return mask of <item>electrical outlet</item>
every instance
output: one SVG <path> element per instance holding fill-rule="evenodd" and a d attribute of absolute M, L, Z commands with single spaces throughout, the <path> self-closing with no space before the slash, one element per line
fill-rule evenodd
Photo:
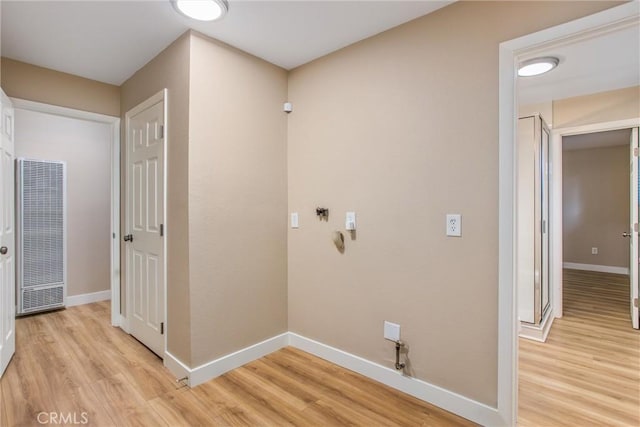
<path fill-rule="evenodd" d="M 385 321 L 384 322 L 384 338 L 395 342 L 400 341 L 400 325 L 391 322 Z"/>
<path fill-rule="evenodd" d="M 446 214 L 446 235 L 448 236 L 461 237 L 461 214 Z"/>
<path fill-rule="evenodd" d="M 353 231 L 356 230 L 356 216 L 355 212 L 346 212 L 345 225 L 345 229 L 349 231 Z"/>
<path fill-rule="evenodd" d="M 598 248 L 596 247 L 592 247 L 591 250 L 591 254 L 593 255 L 597 255 L 598 253 Z"/>

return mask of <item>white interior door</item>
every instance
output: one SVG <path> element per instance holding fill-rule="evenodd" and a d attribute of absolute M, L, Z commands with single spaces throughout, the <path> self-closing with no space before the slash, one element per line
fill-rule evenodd
<path fill-rule="evenodd" d="M 640 322 L 638 306 L 639 287 L 638 266 L 639 261 L 638 246 L 638 215 L 639 211 L 638 206 L 639 200 L 638 193 L 639 189 L 638 160 L 638 149 L 639 145 L 638 138 L 638 128 L 633 128 L 631 135 L 631 154 L 630 201 L 630 264 L 629 268 L 630 280 L 630 307 L 632 323 L 633 328 L 640 329 Z"/>
<path fill-rule="evenodd" d="M 1 103 L 0 132 L 1 136 L 0 147 L 0 278 L 0 377 L 3 374 L 15 351 L 15 263 L 14 210 L 15 206 L 14 191 L 14 111 L 7 96 L 0 89 Z"/>
<path fill-rule="evenodd" d="M 165 139 L 164 135 L 165 113 L 165 102 L 164 91 L 132 109 L 126 116 L 127 124 L 127 140 L 126 181 L 127 197 L 125 242 L 126 240 L 127 308 L 130 333 L 158 355 L 164 357 L 165 346 L 164 333 L 165 311 L 165 277 L 164 214 L 164 181 Z"/>

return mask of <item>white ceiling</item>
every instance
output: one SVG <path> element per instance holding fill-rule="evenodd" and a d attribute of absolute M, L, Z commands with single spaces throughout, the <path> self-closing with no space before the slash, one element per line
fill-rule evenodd
<path fill-rule="evenodd" d="M 560 59 L 559 67 L 542 76 L 518 78 L 518 93 L 520 105 L 533 104 L 633 86 L 640 84 L 640 27 L 636 25 L 595 38 L 589 38 L 559 47 L 536 52 L 536 56 L 554 56 Z"/>
<path fill-rule="evenodd" d="M 352 1 L 330 0 L 313 1 L 305 0 L 230 0 L 229 14 L 221 21 L 210 23 L 192 21 L 176 13 L 168 0 L 139 0 L 67 1 L 63 0 L 27 1 L 0 0 L 1 12 L 1 55 L 17 60 L 117 85 L 122 83 L 190 27 L 194 29 L 287 69 L 293 68 L 348 45 L 448 5 L 453 1 L 362 0 Z M 555 70 L 542 76 L 518 79 L 519 99 L 520 104 L 530 104 L 632 86 L 640 84 L 640 28 L 636 25 L 598 38 L 592 38 L 536 53 L 560 57 L 560 65 Z"/>
<path fill-rule="evenodd" d="M 21 1 L 1 0 L 1 54 L 9 58 L 117 85 L 122 83 L 189 28 L 193 29 L 288 69 L 293 68 L 348 45 L 446 6 L 453 1 L 360 0 L 356 1 L 259 0 L 255 1 L 230 0 L 228 16 L 218 22 L 206 23 L 192 21 L 176 13 L 168 0 L 116 1 Z"/>
<path fill-rule="evenodd" d="M 562 144 L 563 150 L 574 150 L 609 147 L 620 146 L 630 146 L 631 129 L 621 129 L 619 130 L 609 131 L 586 134 L 568 136 L 562 137 Z"/>

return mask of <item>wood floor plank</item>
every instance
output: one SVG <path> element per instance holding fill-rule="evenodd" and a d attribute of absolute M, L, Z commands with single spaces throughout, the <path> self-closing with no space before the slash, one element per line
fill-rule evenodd
<path fill-rule="evenodd" d="M 555 320 L 546 343 L 540 343 L 520 338 L 519 347 L 519 425 L 527 427 L 547 426 L 608 425 L 636 427 L 640 425 L 640 332 L 632 328 L 629 313 L 629 285 L 627 276 L 605 273 L 564 270 L 564 317 Z"/>
<path fill-rule="evenodd" d="M 188 390 L 180 389 L 165 394 L 150 401 L 149 404 L 154 410 L 164 421 L 168 426 L 210 426 L 221 425 L 222 421 L 215 413 L 210 413 L 204 405 L 191 393 Z"/>
<path fill-rule="evenodd" d="M 166 425 L 162 418 L 155 412 L 144 398 L 140 394 L 125 378 L 123 373 L 116 374 L 118 375 L 103 379 L 92 384 L 93 392 L 100 397 L 102 404 L 114 423 L 114 425 L 121 426 L 147 426 L 151 425 L 158 426 Z"/>
<path fill-rule="evenodd" d="M 246 403 L 243 398 L 237 395 L 234 390 L 226 386 L 221 376 L 195 388 L 190 391 L 213 411 L 224 414 L 224 417 L 228 419 L 229 425 L 269 426 L 273 424 L 270 414 L 264 415 L 262 411 L 255 411 L 252 406 Z M 245 425 L 242 420 L 248 420 Z"/>
<path fill-rule="evenodd" d="M 7 416 L 7 412 L 6 405 L 4 401 L 2 387 L 0 387 L 0 426 L 9 426 L 9 422 Z"/>
<path fill-rule="evenodd" d="M 294 355 L 307 357 L 306 364 L 310 362 L 319 369 L 325 372 L 332 378 L 336 379 L 339 387 L 346 390 L 358 397 L 361 404 L 365 402 L 374 408 L 380 415 L 384 415 L 402 425 L 409 425 L 417 423 L 422 423 L 426 420 L 447 425 L 469 425 L 467 420 L 456 417 L 452 417 L 450 413 L 432 405 L 424 405 L 423 401 L 408 395 L 402 395 L 403 399 L 398 399 L 398 391 L 349 370 L 343 369 L 329 362 L 315 357 L 298 349 L 287 347 L 283 352 Z"/>
<path fill-rule="evenodd" d="M 280 411 L 278 407 L 274 407 L 271 403 L 265 399 L 262 394 L 257 391 L 248 390 L 243 384 L 238 382 L 234 377 L 228 373 L 214 380 L 228 392 L 227 397 L 233 400 L 238 406 L 249 409 L 267 425 L 285 425 L 289 426 L 296 425 L 296 419 L 292 419 L 288 411 Z"/>
<path fill-rule="evenodd" d="M 244 407 L 239 406 L 237 402 L 227 397 L 221 387 L 218 387 L 215 381 L 210 381 L 191 389 L 191 393 L 206 407 L 208 411 L 216 414 L 221 421 L 222 425 L 235 426 L 254 426 L 263 425 L 263 421 L 259 418 L 255 416 L 253 412 Z"/>
<path fill-rule="evenodd" d="M 286 348 L 191 389 L 179 385 L 154 354 L 121 330 L 110 325 L 110 308 L 108 302 L 101 302 L 16 319 L 17 353 L 0 382 L 0 426 L 38 426 L 37 415 L 41 411 L 81 415 L 86 412 L 90 426 L 266 426 L 398 426 L 419 425 L 448 426 L 452 425 L 469 426 L 474 424 L 440 409 L 297 349 Z"/>
<path fill-rule="evenodd" d="M 75 421 L 80 421 L 85 420 L 92 425 L 107 425 L 114 424 L 114 420 L 110 416 L 98 397 L 96 395 L 89 385 L 81 387 L 69 387 L 63 390 L 56 398 L 56 412 L 63 414 Z"/>
<path fill-rule="evenodd" d="M 145 400 L 150 400 L 176 390 L 179 386 L 169 372 L 165 369 L 156 369 L 142 365 L 130 366 L 127 370 L 128 374 L 126 378 L 139 392 Z"/>
<path fill-rule="evenodd" d="M 8 417 L 10 422 L 20 425 L 30 425 L 35 422 L 38 413 L 57 411 L 56 391 L 52 384 L 47 376 L 46 365 L 42 365 L 39 358 L 31 351 L 24 351 L 20 354 L 15 354 L 11 363 L 25 367 L 24 372 L 29 374 L 24 376 L 19 372 L 10 373 L 8 368 L 2 379 L 3 383 L 6 377 L 8 387 L 5 391 L 6 404 L 11 405 L 12 411 L 8 411 L 8 416 L 13 412 L 13 416 Z"/>

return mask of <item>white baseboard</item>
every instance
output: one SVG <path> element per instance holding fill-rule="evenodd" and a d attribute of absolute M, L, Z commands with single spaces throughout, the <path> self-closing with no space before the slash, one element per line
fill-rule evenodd
<path fill-rule="evenodd" d="M 164 365 L 178 378 L 188 377 L 187 383 L 190 387 L 194 387 L 205 382 L 248 363 L 258 359 L 287 346 L 288 344 L 288 333 L 284 333 L 279 335 L 204 364 L 194 368 L 189 368 L 182 362 L 168 352 L 165 353 Z"/>
<path fill-rule="evenodd" d="M 66 297 L 66 306 L 68 307 L 86 304 L 107 300 L 111 300 L 111 290 L 105 290 L 105 291 L 69 296 Z"/>
<path fill-rule="evenodd" d="M 380 365 L 357 356 L 290 332 L 289 337 L 289 345 L 295 347 L 384 384 L 482 425 L 500 425 L 504 423 L 497 409 L 421 380 L 399 374 L 396 370 Z"/>
<path fill-rule="evenodd" d="M 361 374 L 374 380 L 482 425 L 500 425 L 504 423 L 497 409 L 455 393 L 427 382 L 403 375 L 394 369 L 380 365 L 357 356 L 293 333 L 287 332 L 192 369 L 169 352 L 165 352 L 164 363 L 176 378 L 187 378 L 187 382 L 190 387 L 194 387 L 250 362 L 258 359 L 289 345 L 307 352 L 345 368 Z"/>
<path fill-rule="evenodd" d="M 178 379 L 187 378 L 187 385 L 192 386 L 189 381 L 190 374 L 193 371 L 189 368 L 176 357 L 167 351 L 165 351 L 163 361 L 165 367 Z"/>
<path fill-rule="evenodd" d="M 540 325 L 535 325 L 524 322 L 520 322 L 519 335 L 520 337 L 540 342 L 546 342 L 547 337 L 551 328 L 551 326 L 555 318 L 555 316 L 552 309 L 549 310 L 547 314 L 542 321 Z"/>
<path fill-rule="evenodd" d="M 284 333 L 235 352 L 192 369 L 189 378 L 189 384 L 193 387 L 241 366 L 252 361 L 256 360 L 280 349 L 288 345 L 288 333 Z"/>
<path fill-rule="evenodd" d="M 591 271 L 600 272 L 628 275 L 629 273 L 629 269 L 624 267 L 613 266 L 609 266 L 586 264 L 579 263 L 563 262 L 563 268 Z"/>

